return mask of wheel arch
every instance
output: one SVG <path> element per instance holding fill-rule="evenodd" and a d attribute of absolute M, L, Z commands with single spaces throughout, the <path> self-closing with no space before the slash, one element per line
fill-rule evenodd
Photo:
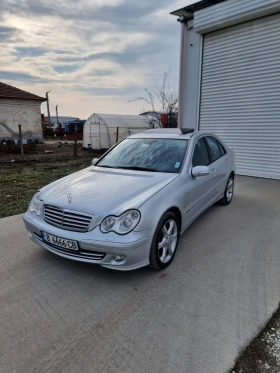
<path fill-rule="evenodd" d="M 169 212 L 171 212 L 175 214 L 178 219 L 179 223 L 179 229 L 180 227 L 179 231 L 181 231 L 182 225 L 182 214 L 180 210 L 177 206 L 173 206 L 169 208 L 164 212 L 164 214 L 162 216 L 166 213 Z"/>

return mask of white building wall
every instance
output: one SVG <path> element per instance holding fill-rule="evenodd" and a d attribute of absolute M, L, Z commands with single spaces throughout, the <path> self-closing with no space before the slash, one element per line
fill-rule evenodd
<path fill-rule="evenodd" d="M 18 133 L 18 124 L 21 124 L 22 128 L 23 137 L 27 139 L 37 139 L 42 140 L 41 109 L 41 102 L 34 101 L 30 100 L 14 99 L 4 99 L 0 98 L 0 138 L 12 137 L 14 133 L 17 137 Z"/>
<path fill-rule="evenodd" d="M 198 11 L 194 13 L 193 29 L 190 22 L 183 24 L 181 63 L 181 75 L 180 104 L 181 111 L 180 120 L 180 126 L 196 128 L 198 124 L 200 130 L 216 133 L 235 151 L 236 157 L 237 174 L 278 179 L 280 175 L 279 130 L 279 84 L 280 70 L 279 65 L 280 21 L 280 0 L 227 0 Z M 199 45 L 203 44 L 202 57 L 200 60 L 200 50 Z M 184 17 L 191 18 L 190 14 Z"/>
<path fill-rule="evenodd" d="M 181 66 L 180 91 L 179 114 L 179 127 L 184 128 L 192 128 L 197 129 L 198 124 L 199 104 L 199 100 L 200 88 L 199 84 L 201 73 L 201 62 L 202 40 L 202 36 L 195 32 L 193 28 L 193 22 L 189 21 L 188 23 L 182 24 L 182 35 L 181 58 Z"/>
<path fill-rule="evenodd" d="M 276 13 L 280 11 L 280 0 L 228 0 L 221 3 L 206 8 L 194 13 L 194 27 L 196 32 L 203 34 L 251 20 Z"/>
<path fill-rule="evenodd" d="M 199 130 L 216 133 L 235 153 L 237 173 L 243 175 L 280 179 L 280 127 L 279 123 L 280 115 L 279 97 L 280 77 L 280 14 L 264 17 L 204 35 L 204 46 L 201 91 Z"/>
<path fill-rule="evenodd" d="M 191 128 L 198 129 L 200 105 L 201 73 L 203 42 L 203 34 L 240 23 L 263 16 L 266 16 L 280 11 L 280 0 L 252 0 L 248 1 L 238 0 L 228 0 L 193 13 L 195 19 L 182 24 L 181 47 L 180 82 L 179 107 L 179 127 L 184 128 Z"/>

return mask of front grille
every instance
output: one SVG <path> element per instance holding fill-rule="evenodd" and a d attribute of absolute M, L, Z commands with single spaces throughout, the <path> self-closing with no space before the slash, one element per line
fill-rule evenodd
<path fill-rule="evenodd" d="M 60 208 L 54 206 L 48 205 L 44 205 L 44 218 L 47 223 L 65 230 L 80 232 L 87 232 L 89 228 L 90 223 L 92 222 L 93 216 L 88 214 L 82 213 L 76 211 Z"/>

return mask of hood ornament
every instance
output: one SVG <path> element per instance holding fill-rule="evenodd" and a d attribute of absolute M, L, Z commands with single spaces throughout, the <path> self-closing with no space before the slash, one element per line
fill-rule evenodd
<path fill-rule="evenodd" d="M 68 193 L 67 196 L 68 203 L 71 203 L 73 198 L 72 194 L 70 193 Z"/>

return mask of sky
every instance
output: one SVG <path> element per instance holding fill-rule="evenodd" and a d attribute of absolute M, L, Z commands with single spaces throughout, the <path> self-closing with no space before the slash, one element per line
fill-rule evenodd
<path fill-rule="evenodd" d="M 138 114 L 144 109 L 150 109 L 142 102 L 136 101 L 128 102 L 135 97 L 145 95 L 144 88 L 155 89 L 162 79 L 164 73 L 170 70 L 169 81 L 171 89 L 177 90 L 179 81 L 180 29 L 180 24 L 176 22 L 176 17 L 168 13 L 187 5 L 191 0 L 174 0 L 171 5 L 169 0 L 0 0 L 0 81 L 45 97 L 45 92 L 51 90 L 49 95 L 51 115 L 55 115 L 55 106 L 58 105 L 59 115 L 67 115 L 86 119 L 92 113 Z M 44 102 L 41 107 L 42 112 L 47 114 L 46 105 Z"/>

